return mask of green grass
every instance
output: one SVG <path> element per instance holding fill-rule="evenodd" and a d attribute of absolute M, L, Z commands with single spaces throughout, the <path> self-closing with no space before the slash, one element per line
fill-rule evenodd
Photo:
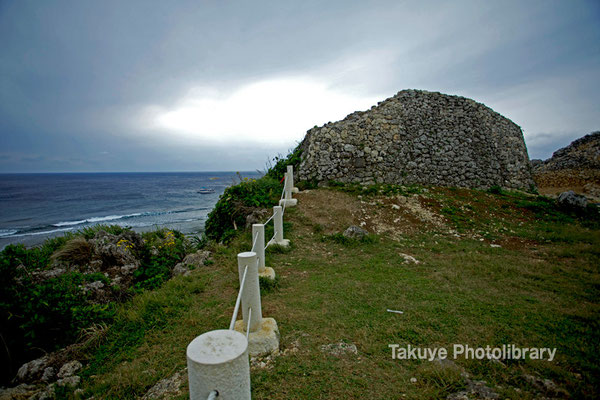
<path fill-rule="evenodd" d="M 452 348 L 454 343 L 485 347 L 512 343 L 522 347 L 558 347 L 556 361 L 506 361 L 504 366 L 487 361 L 458 359 L 456 363 L 477 379 L 485 380 L 503 398 L 528 399 L 540 396 L 521 376 L 528 373 L 552 380 L 574 398 L 598 398 L 600 370 L 597 355 L 600 350 L 600 232 L 595 221 L 549 209 L 543 212 L 535 207 L 550 207 L 546 200 L 512 192 L 488 193 L 480 191 L 429 189 L 426 195 L 431 208 L 445 216 L 447 225 L 464 231 L 460 237 L 425 230 L 396 239 L 379 234 L 372 240 L 346 242 L 341 235 L 323 235 L 327 228 L 311 218 L 301 196 L 298 208 L 286 209 L 286 235 L 293 243 L 291 252 L 267 251 L 267 265 L 274 268 L 279 279 L 273 287 L 262 287 L 263 316 L 276 318 L 281 334 L 280 351 L 291 350 L 275 358 L 270 369 L 251 369 L 253 399 L 333 398 L 437 399 L 462 389 L 466 383 L 456 370 L 441 369 L 431 362 L 393 360 L 388 344 Z M 196 336 L 209 330 L 227 328 L 234 305 L 238 284 L 236 252 L 249 250 L 250 233 L 243 233 L 226 246 L 211 244 L 214 263 L 172 280 L 158 290 L 145 292 L 120 308 L 114 323 L 99 346 L 87 350 L 88 363 L 83 384 L 87 394 L 100 398 L 135 398 L 145 393 L 157 381 L 185 367 L 185 347 Z M 321 345 L 342 342 L 356 344 L 358 353 L 338 357 L 321 352 Z M 401 254 L 413 255 L 420 263 L 406 263 Z M 385 312 L 388 308 L 405 311 L 402 315 Z M 500 248 L 490 247 L 490 239 L 503 244 Z M 184 399 L 188 389 L 182 387 Z"/>

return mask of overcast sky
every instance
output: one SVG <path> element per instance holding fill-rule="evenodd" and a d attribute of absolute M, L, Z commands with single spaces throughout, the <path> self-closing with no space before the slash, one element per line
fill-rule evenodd
<path fill-rule="evenodd" d="M 600 128 L 600 1 L 347 1 L 121 1 L 50 1 L 0 0 L 0 172 L 253 170 L 263 168 L 268 158 L 294 147 L 310 127 L 339 119 L 356 110 L 363 110 L 401 90 L 415 88 L 465 96 L 488 105 L 522 127 L 531 158 L 545 158 L 574 139 Z"/>

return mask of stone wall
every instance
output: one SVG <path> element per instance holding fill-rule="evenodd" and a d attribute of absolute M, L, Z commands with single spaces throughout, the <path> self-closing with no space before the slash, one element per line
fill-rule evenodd
<path fill-rule="evenodd" d="M 332 180 L 365 184 L 379 183 L 412 184 L 484 188 L 496 185 L 509 188 L 529 189 L 534 185 L 527 150 L 520 127 L 484 105 L 463 97 L 446 95 L 440 93 L 415 90 L 405 90 L 364 112 L 354 112 L 343 120 L 310 129 L 301 144 L 303 151 L 298 171 L 298 179 L 325 182 Z"/>
<path fill-rule="evenodd" d="M 573 190 L 578 193 L 582 193 L 595 200 L 600 200 L 600 131 L 596 131 L 576 140 L 567 146 L 556 151 L 551 158 L 544 161 L 540 160 L 532 160 L 533 176 L 541 192 L 552 194 L 568 190 Z"/>

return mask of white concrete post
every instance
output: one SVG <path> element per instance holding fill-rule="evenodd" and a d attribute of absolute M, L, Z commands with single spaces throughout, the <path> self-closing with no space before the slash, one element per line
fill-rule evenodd
<path fill-rule="evenodd" d="M 274 280 L 276 276 L 275 271 L 270 267 L 266 267 L 265 262 L 265 243 L 264 228 L 264 224 L 252 224 L 252 235 L 254 246 L 253 251 L 257 253 L 258 263 L 258 276 Z"/>
<path fill-rule="evenodd" d="M 283 233 L 283 226 L 282 207 L 280 206 L 275 206 L 273 207 L 274 217 L 274 239 L 276 243 L 282 242 L 284 240 Z"/>
<path fill-rule="evenodd" d="M 252 237 L 253 243 L 255 243 L 253 251 L 257 253 L 258 261 L 258 274 L 264 273 L 265 269 L 265 247 L 264 228 L 264 224 L 252 224 Z"/>
<path fill-rule="evenodd" d="M 275 230 L 274 238 L 272 242 L 274 244 L 280 245 L 285 247 L 289 245 L 289 240 L 283 238 L 283 212 L 281 206 L 273 206 L 274 217 L 273 221 L 274 225 L 274 232 Z"/>
<path fill-rule="evenodd" d="M 248 351 L 248 342 L 245 335 L 233 330 L 214 330 L 203 334 L 195 338 L 187 347 L 187 360 L 190 396 L 190 400 L 206 400 L 212 390 L 217 390 L 219 399 L 251 399 L 249 358 Z"/>
<path fill-rule="evenodd" d="M 289 207 L 294 207 L 297 203 L 297 199 L 292 199 L 293 185 L 293 166 L 287 166 L 287 171 L 285 174 L 286 178 L 284 184 L 284 197 L 279 203 L 280 206 L 285 205 Z"/>
<path fill-rule="evenodd" d="M 287 169 L 285 183 L 285 197 L 283 197 L 287 200 L 291 200 L 292 198 L 293 178 L 293 167 L 291 166 L 287 166 Z"/>
<path fill-rule="evenodd" d="M 287 168 L 288 179 L 290 180 L 290 184 L 289 185 L 291 193 L 299 193 L 299 189 L 295 187 L 294 186 L 293 166 L 289 165 Z M 291 194 L 290 197 L 291 199 Z"/>
<path fill-rule="evenodd" d="M 245 267 L 248 266 L 248 269 L 244 286 L 239 288 L 242 293 L 241 301 L 244 325 L 245 326 L 250 326 L 250 332 L 254 332 L 260 328 L 262 317 L 260 293 L 258 274 L 257 254 L 254 252 L 244 252 L 238 254 L 238 262 L 239 280 L 241 285 Z M 248 325 L 249 309 L 252 308 L 250 324 Z"/>

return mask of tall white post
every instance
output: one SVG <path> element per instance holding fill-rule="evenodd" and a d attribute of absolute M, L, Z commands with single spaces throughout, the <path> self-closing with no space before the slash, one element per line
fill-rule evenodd
<path fill-rule="evenodd" d="M 287 168 L 288 180 L 291 182 L 289 183 L 290 191 L 292 193 L 298 193 L 299 191 L 299 189 L 295 187 L 294 186 L 294 178 L 293 167 L 292 165 L 288 165 Z M 290 196 L 291 199 L 291 194 Z"/>
<path fill-rule="evenodd" d="M 229 399 L 251 399 L 249 358 L 248 351 L 248 341 L 242 333 L 232 330 L 214 330 L 203 334 L 197 337 L 188 345 L 186 353 L 187 357 L 188 372 L 190 395 L 190 400 L 206 400 L 211 392 L 217 390 L 218 398 Z"/>
<path fill-rule="evenodd" d="M 258 273 L 260 274 L 265 271 L 265 251 L 264 224 L 252 224 L 252 240 L 255 244 L 252 251 L 257 252 L 258 262 Z"/>
<path fill-rule="evenodd" d="M 291 166 L 287 166 L 287 169 L 285 183 L 285 199 L 287 200 L 291 200 L 292 198 L 293 178 L 293 167 Z"/>
<path fill-rule="evenodd" d="M 244 287 L 239 287 L 242 292 L 241 301 L 244 325 L 249 327 L 250 332 L 255 332 L 260 328 L 262 317 L 260 293 L 258 274 L 257 254 L 254 252 L 244 252 L 238 254 L 238 262 L 239 280 L 241 285 L 246 266 L 248 266 Z M 248 325 L 249 309 L 253 309 L 250 315 L 250 322 Z"/>

